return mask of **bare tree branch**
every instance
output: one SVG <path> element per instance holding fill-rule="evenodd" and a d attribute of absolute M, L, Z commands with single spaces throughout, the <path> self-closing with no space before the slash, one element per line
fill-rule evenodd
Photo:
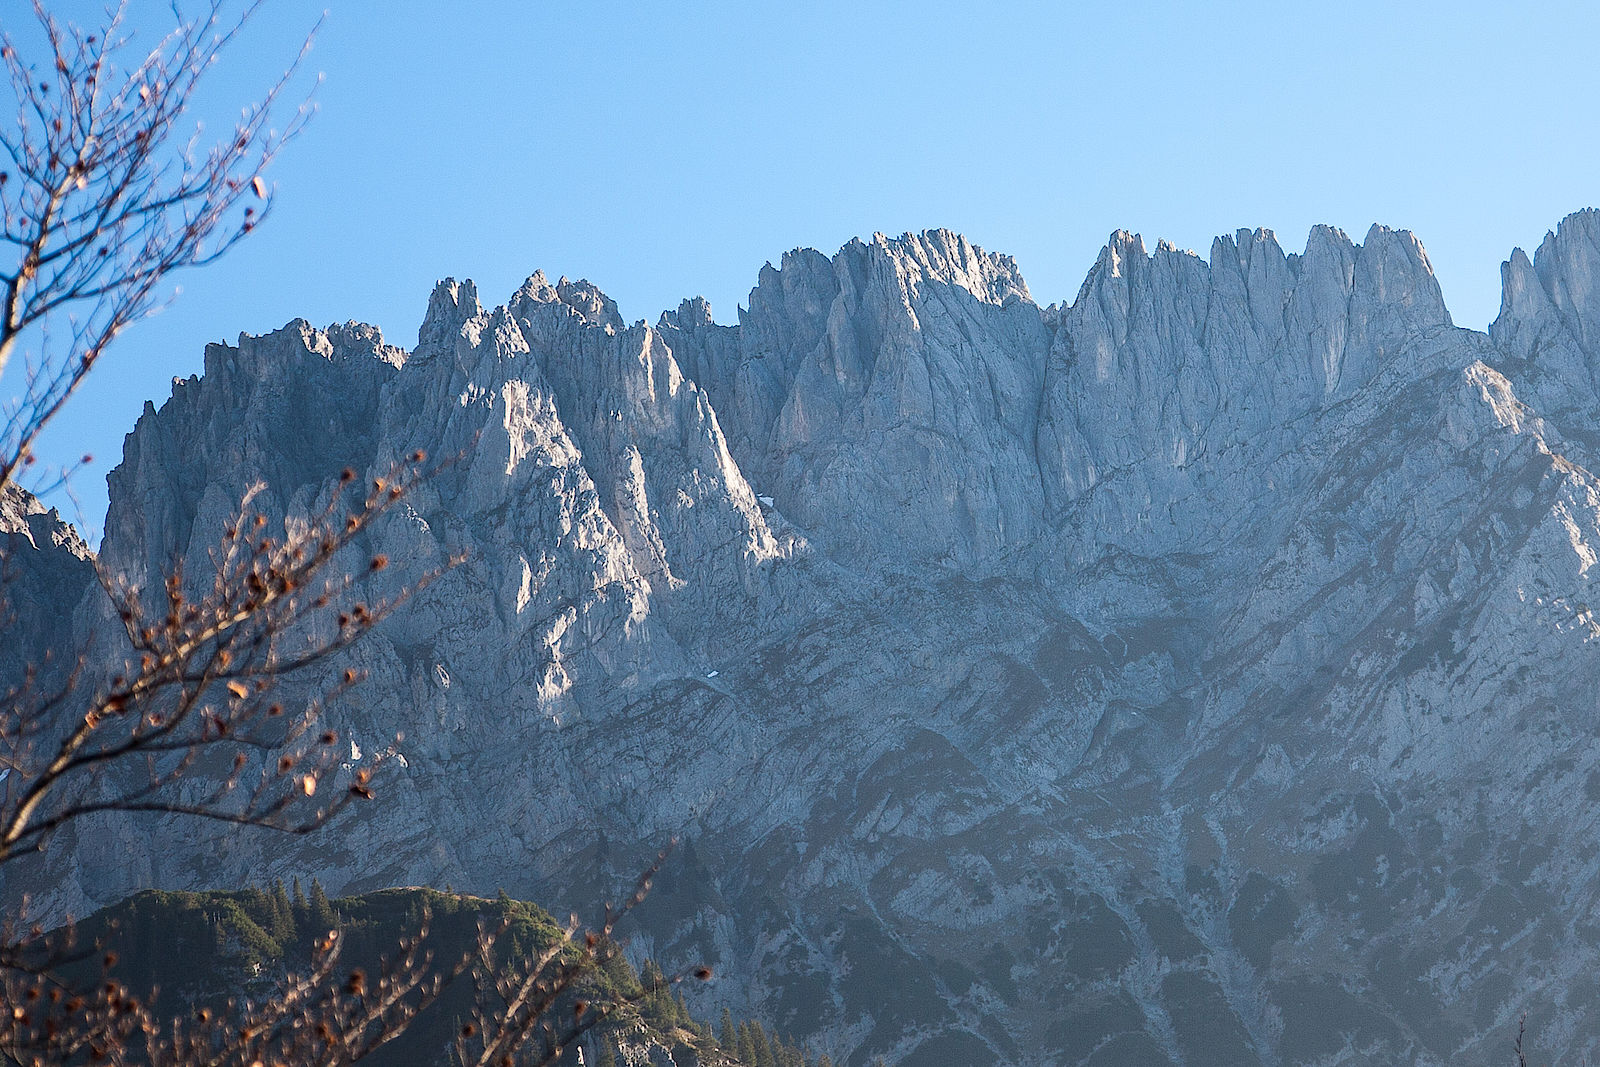
<path fill-rule="evenodd" d="M 271 521 L 248 491 L 205 560 L 176 560 L 152 589 L 96 565 L 98 580 L 121 627 L 69 664 L 36 663 L 0 701 L 0 869 L 45 847 L 54 835 L 88 818 L 111 813 L 168 815 L 305 834 L 353 803 L 373 799 L 383 753 L 359 770 L 341 764 L 340 737 L 325 724 L 325 712 L 363 678 L 351 667 L 317 683 L 312 676 L 456 563 L 410 577 L 401 592 L 369 597 L 369 579 L 390 561 L 365 547 L 374 527 L 431 472 L 418 451 L 365 483 L 347 470 L 313 514 Z M 306 51 L 214 142 L 180 130 L 205 73 L 260 7 L 262 0 L 206 0 L 149 49 L 135 47 L 124 0 L 86 31 L 30 0 L 43 51 L 30 62 L 10 32 L 0 31 L 0 53 L 16 114 L 0 127 L 0 376 L 20 351 L 27 373 L 21 396 L 0 411 L 0 494 L 12 493 L 40 435 L 124 330 L 166 300 L 173 272 L 212 263 L 254 230 L 273 207 L 263 172 L 311 116 L 306 102 L 276 120 Z M 587 1029 L 628 1006 L 626 999 L 596 1004 L 572 997 L 584 977 L 616 957 L 615 924 L 646 896 L 666 853 L 640 878 L 628 902 L 589 932 L 572 920 L 552 943 L 528 959 L 515 958 L 500 929 L 481 926 L 474 947 L 440 964 L 430 946 L 427 920 L 372 976 L 342 967 L 340 934 L 320 932 L 308 969 L 288 976 L 272 997 L 165 1020 L 114 977 L 115 956 L 105 954 L 100 982 L 75 990 L 58 973 L 77 950 L 73 928 L 57 936 L 7 922 L 0 935 L 0 1062 L 171 1065 L 350 1064 L 397 1038 L 447 986 L 470 975 L 477 1002 L 453 1049 L 462 1065 L 550 1064 Z"/>
<path fill-rule="evenodd" d="M 230 15 L 228 0 L 212 0 L 141 55 L 125 27 L 126 1 L 111 11 L 102 26 L 86 31 L 50 15 L 41 0 L 31 2 L 46 47 L 42 63 L 28 63 L 10 32 L 0 32 L 0 55 L 17 109 L 11 127 L 0 127 L 0 246 L 11 250 L 0 258 L 0 375 L 18 350 L 32 346 L 24 392 L 0 414 L 0 488 L 31 461 L 34 442 L 124 329 L 161 306 L 173 272 L 213 262 L 256 228 L 272 209 L 272 194 L 263 177 L 266 168 L 313 114 L 308 100 L 289 112 L 280 127 L 273 125 L 311 41 L 263 96 L 243 109 L 228 136 L 206 144 L 198 127 L 186 141 L 174 142 L 200 81 L 260 6 L 259 0 Z M 65 340 L 52 338 L 49 326 L 63 315 L 71 319 Z"/>

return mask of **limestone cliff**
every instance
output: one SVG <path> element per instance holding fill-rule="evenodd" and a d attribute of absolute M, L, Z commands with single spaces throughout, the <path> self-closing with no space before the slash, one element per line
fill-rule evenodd
<path fill-rule="evenodd" d="M 214 836 L 188 825 L 105 822 L 60 841 L 41 891 L 48 906 L 81 910 L 150 884 L 178 888 L 314 873 L 334 891 L 445 883 L 590 908 L 672 834 L 684 841 L 633 932 L 640 950 L 672 964 L 705 959 L 724 977 L 701 994 L 855 1062 L 1085 1064 L 1498 1063 L 1521 1011 L 1551 1057 L 1600 1053 L 1600 944 L 1590 918 L 1600 897 L 1599 591 L 1600 216 L 1586 211 L 1507 265 L 1503 311 L 1488 335 L 1455 327 L 1418 239 L 1375 226 L 1360 243 L 1322 226 L 1292 255 L 1266 230 L 1217 238 L 1206 257 L 1114 233 L 1071 303 L 1039 307 L 1013 262 L 944 231 L 790 253 L 763 270 L 737 325 L 718 325 L 701 299 L 631 329 L 594 285 L 535 276 L 491 310 L 468 282 L 441 282 L 409 352 L 365 326 L 289 327 L 207 350 L 206 371 L 138 421 L 112 482 L 102 564 L 145 581 L 176 553 L 203 552 L 245 491 L 278 524 L 310 512 L 342 466 L 375 473 L 415 448 L 455 459 L 372 534 L 391 589 L 462 550 L 468 558 L 346 657 L 372 675 L 334 714 L 363 751 L 395 746 L 377 802 L 309 839 Z M 85 581 L 56 591 L 82 642 L 104 614 Z"/>

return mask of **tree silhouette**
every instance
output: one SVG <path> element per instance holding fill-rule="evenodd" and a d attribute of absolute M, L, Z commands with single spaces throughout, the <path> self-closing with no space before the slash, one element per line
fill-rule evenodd
<path fill-rule="evenodd" d="M 374 797 L 376 759 L 333 785 L 344 749 L 321 719 L 328 703 L 363 680 L 354 669 L 330 677 L 318 693 L 295 704 L 276 695 L 282 677 L 312 668 L 356 642 L 440 572 L 421 575 L 402 594 L 376 600 L 362 595 L 366 577 L 388 566 L 384 556 L 360 552 L 363 535 L 429 474 L 421 451 L 363 481 L 348 470 L 322 494 L 326 504 L 294 525 L 274 524 L 245 497 L 205 558 L 176 560 L 154 585 L 107 572 L 95 562 L 111 617 L 121 624 L 111 643 L 93 657 L 34 663 L 0 699 L 0 872 L 85 817 L 107 812 L 160 813 L 303 833 Z M 34 444 L 122 332 L 168 299 L 173 273 L 213 262 L 259 226 L 273 204 L 264 172 L 305 124 L 309 107 L 281 107 L 301 58 L 211 141 L 182 129 L 198 85 L 258 9 L 262 0 L 202 0 L 197 14 L 174 5 L 175 25 L 148 48 L 136 45 L 125 2 L 80 28 L 32 0 L 31 56 L 14 21 L 0 30 L 0 50 L 16 111 L 0 126 L 0 375 L 24 352 L 27 369 L 20 395 L 0 413 L 0 554 L 18 551 L 14 514 L 26 514 L 32 499 L 20 483 L 35 465 Z M 615 957 L 614 923 L 649 892 L 650 868 L 627 903 L 589 932 L 573 920 L 555 947 L 530 959 L 509 958 L 493 928 L 459 959 L 435 960 L 427 947 L 427 918 L 375 971 L 345 970 L 337 917 L 318 881 L 306 899 L 297 878 L 291 900 L 279 884 L 264 902 L 316 924 L 314 951 L 305 971 L 289 975 L 270 998 L 158 1020 L 137 994 L 112 977 L 115 959 L 103 960 L 104 980 L 73 989 L 60 978 L 61 965 L 94 950 L 76 944 L 72 927 L 52 935 L 13 909 L 0 924 L 0 1061 L 24 1064 L 354 1063 L 402 1033 L 448 983 L 470 979 L 479 994 L 471 1033 L 463 1032 L 455 1052 L 462 1063 L 551 1063 L 572 1039 L 625 1004 L 586 1004 L 557 1018 L 556 1006 L 584 972 Z M 20 561 L 0 556 L 0 603 Z M 30 485 L 47 485 L 67 472 L 27 475 Z"/>

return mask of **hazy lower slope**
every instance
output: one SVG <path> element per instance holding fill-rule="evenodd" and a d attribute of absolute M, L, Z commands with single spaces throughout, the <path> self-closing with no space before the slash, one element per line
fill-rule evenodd
<path fill-rule="evenodd" d="M 592 285 L 532 277 L 503 307 L 483 310 L 470 283 L 440 284 L 412 352 L 386 346 L 372 327 L 288 328 L 207 350 L 206 371 L 140 420 L 113 475 L 102 562 L 136 576 L 209 544 L 250 484 L 273 522 L 308 511 L 340 467 L 377 472 L 412 449 L 462 456 L 374 536 L 389 589 L 463 549 L 470 557 L 349 657 L 372 677 L 335 713 L 367 753 L 404 734 L 377 803 L 305 842 L 109 820 L 62 840 L 38 889 L 51 906 L 84 908 L 146 885 L 190 888 L 314 870 L 335 891 L 445 882 L 591 907 L 673 833 L 687 842 L 640 918 L 641 948 L 670 963 L 705 958 L 729 978 L 708 994 L 862 1064 L 876 1052 L 909 1063 L 1498 1063 L 1520 1011 L 1552 1056 L 1600 1052 L 1600 943 L 1591 919 L 1600 887 L 1600 744 L 1596 740 L 1599 485 L 1600 215 L 1586 211 L 1507 266 L 1505 307 L 1489 335 L 1453 327 L 1419 242 L 1376 226 L 1360 244 L 1322 227 L 1293 255 L 1264 230 L 1217 239 L 1206 258 L 1115 233 L 1071 305 L 1037 306 L 1013 263 L 946 232 L 852 242 L 832 258 L 801 250 L 764 269 L 737 326 L 717 326 L 701 300 L 631 329 Z"/>

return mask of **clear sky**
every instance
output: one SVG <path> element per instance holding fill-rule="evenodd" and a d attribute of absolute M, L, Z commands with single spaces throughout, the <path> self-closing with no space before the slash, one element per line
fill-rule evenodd
<path fill-rule="evenodd" d="M 686 295 L 708 296 L 719 322 L 733 322 L 762 264 L 799 245 L 832 251 L 853 236 L 946 226 L 1016 258 L 1040 303 L 1071 299 L 1109 232 L 1123 227 L 1205 253 L 1214 234 L 1265 225 L 1295 252 L 1314 223 L 1334 223 L 1359 240 L 1373 221 L 1416 230 L 1428 249 L 1457 323 L 1482 329 L 1499 306 L 1499 264 L 1517 244 L 1531 250 L 1566 213 L 1600 202 L 1599 6 L 1589 3 L 1275 2 L 909 3 L 809 0 L 803 3 L 273 0 L 216 72 L 205 105 L 221 117 L 262 88 L 328 6 L 309 61 L 320 114 L 270 174 L 280 196 L 270 222 L 220 264 L 179 278 L 184 292 L 167 311 L 129 332 L 44 445 L 48 458 L 95 454 L 74 485 L 90 528 L 104 513 L 104 479 L 145 399 L 165 400 L 172 377 L 198 371 L 204 343 L 273 329 L 290 319 L 376 322 L 393 342 L 411 346 L 433 282 L 443 276 L 473 277 L 486 304 L 504 300 L 533 269 L 591 279 L 619 302 L 624 317 L 651 319 Z M 133 0 L 135 22 L 159 29 L 166 2 Z M 49 3 L 64 15 L 92 16 L 99 0 Z M 23 17 L 25 0 L 0 0 L 0 23 Z"/>

